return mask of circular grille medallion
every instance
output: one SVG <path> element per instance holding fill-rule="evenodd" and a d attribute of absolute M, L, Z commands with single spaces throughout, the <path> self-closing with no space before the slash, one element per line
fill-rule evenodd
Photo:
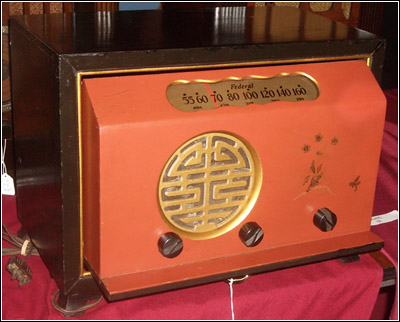
<path fill-rule="evenodd" d="M 206 239 L 218 236 L 230 230 L 240 223 L 250 212 L 255 203 L 260 191 L 262 179 L 262 171 L 258 155 L 251 145 L 242 138 L 232 134 L 217 132 L 201 134 L 188 141 L 176 150 L 166 163 L 161 175 L 158 188 L 158 198 L 162 217 L 167 225 L 174 231 L 180 235 L 192 239 Z"/>

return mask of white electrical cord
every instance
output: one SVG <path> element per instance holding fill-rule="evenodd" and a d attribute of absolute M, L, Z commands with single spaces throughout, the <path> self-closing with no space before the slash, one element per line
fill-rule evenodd
<path fill-rule="evenodd" d="M 234 314 L 233 299 L 233 285 L 234 279 L 230 278 L 232 279 L 227 280 L 229 281 L 230 291 L 231 307 L 232 320 L 235 320 Z"/>

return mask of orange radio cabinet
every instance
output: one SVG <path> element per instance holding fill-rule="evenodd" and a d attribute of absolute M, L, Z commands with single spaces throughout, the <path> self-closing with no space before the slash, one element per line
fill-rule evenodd
<path fill-rule="evenodd" d="M 236 68 L 219 70 L 171 72 L 123 76 L 90 78 L 83 81 L 81 97 L 81 117 L 83 252 L 85 260 L 110 299 L 118 299 L 123 294 L 145 294 L 186 284 L 196 284 L 242 274 L 267 270 L 269 265 L 277 264 L 382 242 L 370 229 L 370 225 L 386 106 L 385 98 L 369 68 L 361 60 L 300 65 Z M 304 88 L 303 92 L 319 92 L 310 100 L 285 101 L 293 96 L 303 97 L 285 82 L 285 75 L 306 75 L 314 88 Z M 267 91 L 276 101 L 260 104 L 245 92 L 262 97 L 255 81 L 272 80 L 277 84 L 267 83 Z M 181 105 L 174 106 L 168 101 L 170 86 L 181 86 Z M 257 229 L 258 244 L 248 246 L 240 236 L 252 229 Z M 178 254 L 166 255 L 158 248 L 163 239 L 179 249 Z M 329 230 L 319 227 L 318 216 L 323 216 L 327 214 Z M 241 96 L 248 106 L 237 106 Z M 206 111 L 204 101 L 211 102 L 210 109 Z M 192 110 L 180 110 L 186 107 L 191 103 Z"/>
<path fill-rule="evenodd" d="M 53 300 L 65 315 L 73 315 L 86 309 L 86 303 L 105 295 L 108 300 L 116 300 L 377 250 L 383 246 L 383 241 L 369 230 L 385 113 L 385 99 L 379 87 L 384 55 L 384 40 L 371 34 L 295 8 L 275 7 L 220 8 L 197 10 L 167 10 L 15 16 L 9 19 L 14 157 L 18 217 L 57 286 L 59 297 Z"/>

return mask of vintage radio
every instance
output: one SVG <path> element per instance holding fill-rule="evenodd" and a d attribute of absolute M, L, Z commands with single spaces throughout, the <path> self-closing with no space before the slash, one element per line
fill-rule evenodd
<path fill-rule="evenodd" d="M 58 305 L 71 311 L 102 293 L 110 300 L 137 296 L 381 249 L 383 241 L 370 231 L 370 226 L 386 105 L 379 83 L 384 41 L 372 35 L 293 8 L 270 7 L 266 8 L 224 8 L 194 11 L 165 11 L 33 16 L 11 19 L 10 29 L 11 45 L 13 111 L 18 215 L 60 290 Z"/>

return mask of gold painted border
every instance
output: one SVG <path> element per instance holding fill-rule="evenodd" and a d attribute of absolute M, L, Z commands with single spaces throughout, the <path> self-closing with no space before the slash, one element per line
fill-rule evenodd
<path fill-rule="evenodd" d="M 84 271 L 83 246 L 83 230 L 82 195 L 82 166 L 81 117 L 81 83 L 84 76 L 121 74 L 126 74 L 130 73 L 134 74 L 141 73 L 162 72 L 167 71 L 198 70 L 214 68 L 240 67 L 261 66 L 285 64 L 321 62 L 352 60 L 365 60 L 368 67 L 371 67 L 372 54 L 367 54 L 363 55 L 343 56 L 309 58 L 266 61 L 244 62 L 220 64 L 200 65 L 171 66 L 167 67 L 155 67 L 139 68 L 115 70 L 97 71 L 81 71 L 76 73 L 77 105 L 78 135 L 79 185 L 79 201 L 80 233 L 80 262 L 81 278 L 91 274 Z"/>
<path fill-rule="evenodd" d="M 231 63 L 219 64 L 201 65 L 193 65 L 161 67 L 155 67 L 127 69 L 118 70 L 96 71 L 92 71 L 78 72 L 76 76 L 82 76 L 105 75 L 116 74 L 139 73 L 144 73 L 170 71 L 190 70 L 195 69 L 197 70 L 215 68 L 239 67 L 262 66 L 273 65 L 286 64 L 321 62 L 339 61 L 350 60 L 365 60 L 368 67 L 370 67 L 371 61 L 371 54 L 367 55 L 341 56 L 295 59 L 282 60 L 264 61 L 245 62 Z"/>

